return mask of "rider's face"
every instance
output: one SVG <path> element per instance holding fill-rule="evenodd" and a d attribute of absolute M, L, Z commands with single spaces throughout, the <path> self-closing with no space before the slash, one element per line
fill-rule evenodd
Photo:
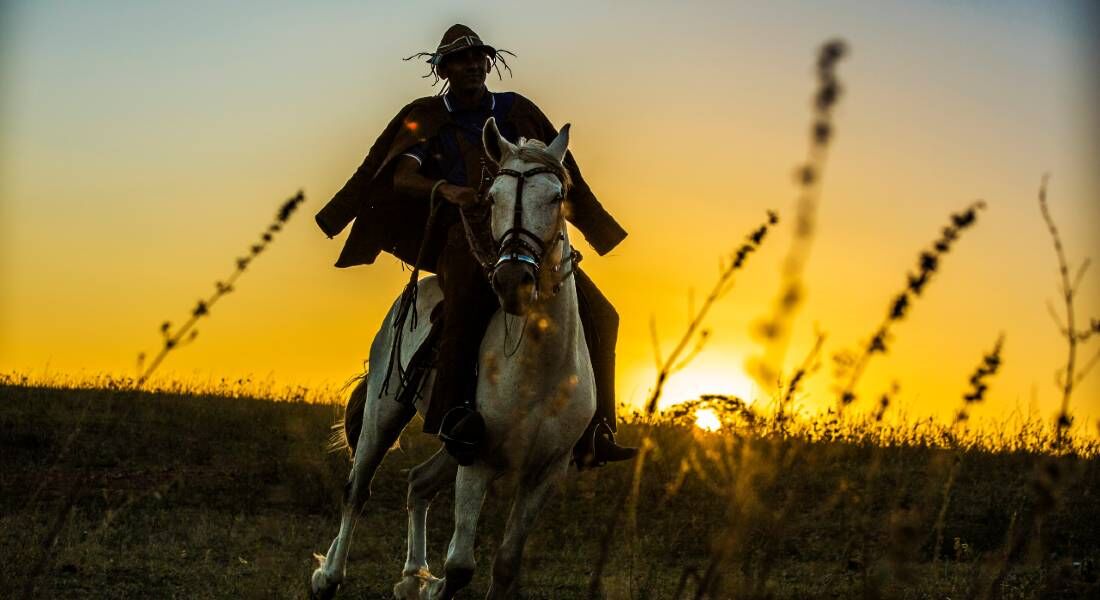
<path fill-rule="evenodd" d="M 448 80 L 451 89 L 459 93 L 476 91 L 484 86 L 489 66 L 488 54 L 480 48 L 469 48 L 464 50 L 447 55 L 438 69 L 440 76 Z"/>

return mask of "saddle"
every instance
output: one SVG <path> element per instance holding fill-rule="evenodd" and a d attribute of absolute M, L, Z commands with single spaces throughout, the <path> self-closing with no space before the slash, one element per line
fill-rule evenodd
<path fill-rule="evenodd" d="M 434 367 L 437 361 L 439 340 L 442 334 L 443 315 L 441 302 L 433 308 L 429 318 L 431 325 L 428 336 L 412 357 L 408 366 L 400 372 L 400 379 L 394 400 L 414 411 L 416 401 L 422 397 L 422 391 L 427 375 Z M 360 378 L 359 382 L 350 395 L 346 406 L 343 427 L 346 442 L 353 456 L 362 429 L 363 415 L 367 399 L 367 388 L 368 380 L 365 372 Z"/>
<path fill-rule="evenodd" d="M 400 372 L 400 380 L 398 389 L 394 397 L 397 402 L 415 410 L 415 402 L 423 397 L 421 393 L 428 373 L 434 368 L 438 358 L 439 341 L 442 335 L 443 327 L 443 303 L 441 302 L 432 308 L 429 318 L 431 325 L 428 336 L 411 358 L 406 368 Z"/>

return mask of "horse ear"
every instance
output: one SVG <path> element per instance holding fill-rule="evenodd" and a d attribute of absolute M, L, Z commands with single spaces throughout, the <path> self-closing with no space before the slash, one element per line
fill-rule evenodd
<path fill-rule="evenodd" d="M 550 153 L 561 163 L 564 159 L 565 154 L 568 149 L 570 124 L 566 123 L 562 128 L 551 144 L 547 148 Z"/>
<path fill-rule="evenodd" d="M 495 117 L 490 117 L 486 122 L 483 128 L 482 143 L 487 154 L 493 162 L 499 165 L 504 155 L 515 151 L 515 147 L 500 134 L 495 121 Z"/>

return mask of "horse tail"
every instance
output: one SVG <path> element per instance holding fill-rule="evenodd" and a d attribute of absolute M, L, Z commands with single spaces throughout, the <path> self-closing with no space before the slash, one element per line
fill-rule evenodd
<path fill-rule="evenodd" d="M 349 458 L 353 458 L 357 443 L 361 432 L 367 396 L 369 376 L 369 370 L 364 370 L 364 372 L 350 379 L 342 388 L 346 389 L 355 384 L 348 398 L 343 417 L 339 419 L 332 425 L 328 448 L 330 452 L 348 451 Z"/>

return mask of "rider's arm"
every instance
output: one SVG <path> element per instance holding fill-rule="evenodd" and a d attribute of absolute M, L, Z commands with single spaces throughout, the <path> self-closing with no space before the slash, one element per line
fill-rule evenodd
<path fill-rule="evenodd" d="M 397 192 L 417 198 L 428 199 L 436 181 L 422 175 L 419 171 L 421 165 L 417 159 L 411 155 L 406 154 L 398 157 L 394 177 L 394 187 Z M 469 187 L 454 185 L 446 182 L 438 186 L 436 195 L 454 204 L 464 205 L 477 202 L 477 196 L 476 191 Z"/>
<path fill-rule="evenodd" d="M 435 182 L 419 173 L 420 162 L 410 155 L 402 155 L 397 158 L 398 162 L 395 169 L 394 180 L 394 187 L 397 192 L 416 198 L 428 199 Z"/>

